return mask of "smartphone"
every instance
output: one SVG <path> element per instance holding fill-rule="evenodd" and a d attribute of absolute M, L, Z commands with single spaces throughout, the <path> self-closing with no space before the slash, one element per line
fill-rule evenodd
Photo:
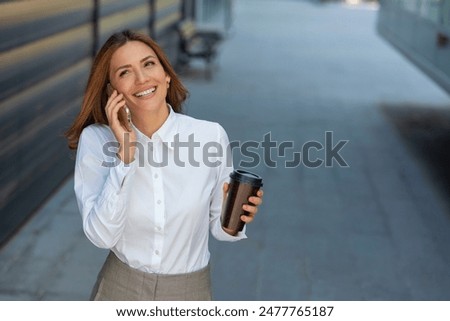
<path fill-rule="evenodd" d="M 131 114 L 129 109 L 126 105 L 120 109 L 118 113 L 118 118 L 121 124 L 130 132 L 132 131 L 131 120 Z M 108 83 L 107 88 L 107 92 L 108 96 L 111 96 L 114 90 L 114 89 L 110 83 Z"/>

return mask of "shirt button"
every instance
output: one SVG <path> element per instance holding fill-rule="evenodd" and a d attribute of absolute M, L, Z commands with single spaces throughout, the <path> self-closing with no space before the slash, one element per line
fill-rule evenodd
<path fill-rule="evenodd" d="M 154 174 L 154 178 L 156 179 L 160 176 L 158 174 Z"/>
<path fill-rule="evenodd" d="M 155 250 L 155 254 L 158 255 L 159 255 L 160 252 L 157 250 Z"/>
<path fill-rule="evenodd" d="M 161 200 L 157 200 L 157 203 L 158 205 L 161 204 Z"/>
<path fill-rule="evenodd" d="M 158 226 L 155 228 L 159 231 L 161 231 L 161 228 L 162 227 Z"/>

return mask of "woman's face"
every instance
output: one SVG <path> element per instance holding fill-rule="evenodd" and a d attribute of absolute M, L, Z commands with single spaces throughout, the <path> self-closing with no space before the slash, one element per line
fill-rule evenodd
<path fill-rule="evenodd" d="M 119 93 L 123 94 L 128 107 L 133 111 L 155 111 L 161 108 L 166 108 L 166 97 L 168 85 L 170 78 L 166 73 L 157 56 L 153 50 L 145 43 L 138 41 L 130 41 L 115 51 L 111 59 L 109 74 L 111 84 Z"/>

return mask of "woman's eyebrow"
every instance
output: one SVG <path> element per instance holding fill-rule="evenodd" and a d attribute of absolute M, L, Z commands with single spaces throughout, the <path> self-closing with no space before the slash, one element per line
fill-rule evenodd
<path fill-rule="evenodd" d="M 117 68 L 116 68 L 115 72 L 116 72 L 121 69 L 131 68 L 131 64 L 126 64 L 128 65 L 123 65 Z M 151 55 L 148 56 L 140 60 L 141 63 L 151 58 L 156 58 L 155 56 Z"/>
<path fill-rule="evenodd" d="M 140 60 L 142 61 L 139 62 L 143 62 L 151 58 L 157 58 L 155 56 L 151 55 L 148 56 Z"/>

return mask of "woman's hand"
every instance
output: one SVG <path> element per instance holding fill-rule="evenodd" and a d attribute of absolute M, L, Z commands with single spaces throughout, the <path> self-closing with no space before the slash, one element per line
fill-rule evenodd
<path fill-rule="evenodd" d="M 107 101 L 105 109 L 108 120 L 109 125 L 119 143 L 119 147 L 118 156 L 124 163 L 129 164 L 134 160 L 134 156 L 136 147 L 136 134 L 134 130 L 128 131 L 127 129 L 119 120 L 118 114 L 121 108 L 125 107 L 126 102 L 125 101 L 122 94 L 118 94 L 118 93 L 115 89 Z"/>
<path fill-rule="evenodd" d="M 242 208 L 242 209 L 250 214 L 246 215 L 241 215 L 241 217 L 240 217 L 243 222 L 248 223 L 252 222 L 254 218 L 258 211 L 258 206 L 262 205 L 263 190 L 259 189 L 257 193 L 257 196 L 251 196 L 248 200 L 249 204 L 244 204 Z M 224 197 L 224 201 L 229 189 L 229 183 L 224 183 L 223 187 Z"/>

